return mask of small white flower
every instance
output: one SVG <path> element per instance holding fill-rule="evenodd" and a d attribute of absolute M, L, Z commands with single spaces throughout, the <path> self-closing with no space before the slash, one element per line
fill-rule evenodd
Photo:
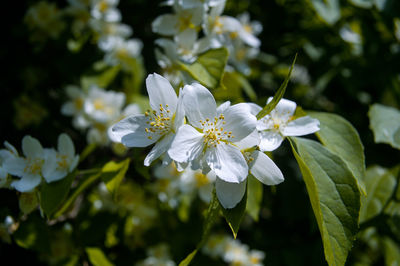
<path fill-rule="evenodd" d="M 258 35 L 262 30 L 262 26 L 260 22 L 256 21 L 250 21 L 250 18 L 248 13 L 244 13 L 237 17 L 242 26 L 238 32 L 238 34 L 243 41 L 244 42 L 248 45 L 252 47 L 259 47 L 261 43 L 260 40 L 254 35 Z"/>
<path fill-rule="evenodd" d="M 119 117 L 121 109 L 125 102 L 125 94 L 121 92 L 108 91 L 92 86 L 89 90 L 88 95 L 84 103 L 84 109 L 85 113 L 88 117 L 96 122 L 101 123 L 105 123 L 113 121 Z"/>
<path fill-rule="evenodd" d="M 263 251 L 255 250 L 251 250 L 248 255 L 248 264 L 245 265 L 258 266 L 260 266 L 265 265 L 261 262 L 263 261 L 265 257 L 265 253 Z"/>
<path fill-rule="evenodd" d="M 21 178 L 20 180 L 11 182 L 11 186 L 17 190 L 21 192 L 27 192 L 33 190 L 36 186 L 40 184 L 41 180 L 41 176 L 42 170 L 48 150 L 43 149 L 43 148 L 38 140 L 29 136 L 25 136 L 22 140 L 22 150 L 25 158 L 17 157 L 9 157 L 3 164 L 6 171 L 10 174 Z"/>
<path fill-rule="evenodd" d="M 120 11 L 116 8 L 117 4 L 118 6 L 119 0 L 93 0 L 92 3 L 91 15 L 96 19 L 103 20 L 107 22 L 116 22 L 121 20 L 121 16 Z"/>
<path fill-rule="evenodd" d="M 177 96 L 174 90 L 168 80 L 157 74 L 150 74 L 146 80 L 146 85 L 152 110 L 148 110 L 144 115 L 136 115 L 128 117 L 115 124 L 112 129 L 116 139 L 121 139 L 122 144 L 128 147 L 145 147 L 155 143 L 156 144 L 147 156 L 144 163 L 146 166 L 166 152 L 170 146 L 177 130 L 184 123 L 184 110 L 181 101 Z"/>
<path fill-rule="evenodd" d="M 80 129 L 84 129 L 88 127 L 90 123 L 86 118 L 84 114 L 84 102 L 87 96 L 78 86 L 70 85 L 65 88 L 67 96 L 71 99 L 63 104 L 61 108 L 61 113 L 66 116 L 73 116 L 73 123 L 74 127 Z"/>
<path fill-rule="evenodd" d="M 286 136 L 300 136 L 313 133 L 319 130 L 319 120 L 306 116 L 298 118 L 293 120 L 293 116 L 296 108 L 296 103 L 292 101 L 284 99 L 281 99 L 277 105 L 271 113 L 257 121 L 257 129 L 260 133 L 261 141 L 259 146 L 261 151 L 272 151 L 279 147 Z M 268 104 L 272 99 L 272 97 L 268 99 Z M 260 106 L 258 110 L 262 110 Z"/>
<path fill-rule="evenodd" d="M 70 137 L 66 134 L 61 134 L 58 138 L 58 142 L 57 151 L 51 149 L 46 155 L 46 159 L 42 169 L 43 176 L 48 183 L 56 181 L 61 179 L 65 177 L 69 173 L 73 171 L 76 167 L 78 163 L 79 159 L 79 155 L 75 155 L 75 150 L 74 145 Z"/>
<path fill-rule="evenodd" d="M 143 45 L 141 41 L 137 39 L 132 39 L 126 40 L 120 37 L 110 38 L 110 41 L 108 49 L 110 49 L 106 53 L 104 59 L 105 63 L 111 66 L 117 65 L 122 63 L 124 66 L 124 61 L 125 61 L 131 58 L 135 58 L 139 56 L 141 52 Z"/>
<path fill-rule="evenodd" d="M 216 177 L 215 173 L 212 171 L 204 175 L 201 170 L 192 170 L 189 166 L 180 174 L 180 190 L 185 194 L 197 192 L 201 200 L 207 203 L 211 202 L 212 196 L 212 192 L 214 184 Z"/>
<path fill-rule="evenodd" d="M 206 172 L 208 168 L 214 171 L 217 176 L 227 182 L 240 183 L 246 179 L 248 172 L 248 166 L 243 156 L 238 148 L 232 143 L 244 138 L 251 133 L 255 129 L 256 121 L 255 117 L 248 112 L 241 109 L 240 106 L 230 106 L 220 114 L 217 111 L 215 99 L 207 89 L 198 83 L 194 83 L 191 85 L 186 85 L 183 90 L 183 100 L 186 114 L 191 125 L 186 124 L 180 127 L 168 153 L 172 159 L 180 163 L 184 163 L 191 162 L 202 167 Z"/>
<path fill-rule="evenodd" d="M 18 153 L 14 146 L 13 146 L 9 143 L 6 141 L 5 140 L 4 145 L 7 148 L 5 149 L 1 149 L 0 152 L 0 187 L 7 185 L 7 181 L 8 173 L 4 166 L 4 162 L 10 158 L 13 158 L 18 157 Z"/>
<path fill-rule="evenodd" d="M 223 256 L 224 261 L 227 262 L 231 263 L 234 265 L 247 265 L 245 264 L 248 260 L 248 255 L 249 247 L 246 245 L 241 243 L 237 240 L 231 239 L 232 240 L 228 242 L 226 246 L 225 254 Z"/>

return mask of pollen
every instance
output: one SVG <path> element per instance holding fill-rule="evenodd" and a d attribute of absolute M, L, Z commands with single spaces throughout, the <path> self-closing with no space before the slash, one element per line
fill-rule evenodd
<path fill-rule="evenodd" d="M 227 142 L 228 138 L 230 140 L 235 137 L 233 136 L 231 131 L 226 131 L 222 125 L 226 124 L 224 115 L 222 114 L 212 119 L 213 120 L 207 118 L 205 121 L 199 120 L 201 121 L 199 121 L 203 128 L 204 136 L 204 142 L 207 146 L 208 147 L 215 147 L 223 142 Z"/>
<path fill-rule="evenodd" d="M 157 110 L 148 110 L 145 112 L 145 116 L 149 120 L 145 123 L 150 126 L 144 129 L 147 134 L 150 134 L 163 135 L 167 133 L 171 130 L 172 126 L 171 116 L 172 114 L 171 109 L 170 111 L 169 107 L 167 103 L 164 107 L 161 103 Z M 147 139 L 152 139 L 152 136 L 148 136 Z"/>

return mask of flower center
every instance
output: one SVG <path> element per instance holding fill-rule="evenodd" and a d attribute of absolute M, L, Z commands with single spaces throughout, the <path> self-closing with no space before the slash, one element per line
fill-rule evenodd
<path fill-rule="evenodd" d="M 171 115 L 172 115 L 168 105 L 167 103 L 164 108 L 162 104 L 160 104 L 159 111 L 151 110 L 146 110 L 145 115 L 148 119 L 149 120 L 145 123 L 149 125 L 150 126 L 145 128 L 145 132 L 149 134 L 156 134 L 163 135 L 167 133 L 171 130 Z M 152 136 L 148 136 L 147 138 L 152 140 Z"/>
<path fill-rule="evenodd" d="M 68 157 L 65 155 L 59 155 L 58 153 L 57 158 L 57 163 L 58 169 L 67 169 L 68 167 Z"/>
<path fill-rule="evenodd" d="M 222 113 L 219 117 L 215 117 L 213 122 L 208 118 L 204 121 L 200 120 L 200 124 L 201 123 L 203 127 L 204 139 L 204 143 L 206 143 L 207 147 L 211 147 L 212 146 L 216 147 L 221 141 L 225 141 L 228 139 L 234 138 L 231 131 L 227 132 L 229 131 L 224 130 L 223 126 L 226 122 L 225 123 L 225 118 L 223 114 Z"/>
<path fill-rule="evenodd" d="M 252 27 L 249 25 L 244 25 L 243 28 L 246 32 L 251 33 L 253 33 Z"/>
<path fill-rule="evenodd" d="M 27 166 L 24 168 L 24 172 L 28 172 L 34 174 L 40 174 L 42 167 L 44 163 L 44 160 L 39 158 L 30 158 L 29 157 Z"/>
<path fill-rule="evenodd" d="M 196 182 L 196 187 L 199 188 L 204 186 L 210 183 L 208 179 L 205 174 L 199 173 L 195 173 L 194 177 Z"/>
<path fill-rule="evenodd" d="M 190 28 L 194 29 L 195 27 L 195 26 L 192 22 L 192 15 L 190 14 L 185 14 L 179 17 L 179 31 L 181 32 L 188 28 Z"/>
<path fill-rule="evenodd" d="M 102 1 L 98 4 L 98 8 L 101 13 L 105 13 L 107 11 L 108 7 L 108 3 L 106 1 Z"/>
<path fill-rule="evenodd" d="M 250 164 L 253 160 L 254 162 L 254 158 L 250 155 L 253 153 L 249 152 L 242 152 L 245 159 L 247 163 L 248 164 Z"/>

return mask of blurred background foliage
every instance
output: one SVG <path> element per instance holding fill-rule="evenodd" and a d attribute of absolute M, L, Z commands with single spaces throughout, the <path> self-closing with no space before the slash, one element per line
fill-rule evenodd
<path fill-rule="evenodd" d="M 399 162 L 399 151 L 387 145 L 374 143 L 367 115 L 370 104 L 377 103 L 400 108 L 400 2 L 395 0 L 300 0 L 242 1 L 228 0 L 224 13 L 233 16 L 248 11 L 252 19 L 262 22 L 263 30 L 259 37 L 262 43 L 260 56 L 251 62 L 252 71 L 248 79 L 257 96 L 256 103 L 263 105 L 268 97 L 272 96 L 286 75 L 295 53 L 299 53 L 294 72 L 284 98 L 295 100 L 305 110 L 334 112 L 348 119 L 358 131 L 365 148 L 367 166 L 378 164 L 389 169 Z M 72 265 L 86 260 L 85 247 L 100 247 L 116 265 L 130 265 L 145 257 L 146 247 L 162 242 L 169 243 L 173 260 L 180 261 L 195 247 L 201 236 L 201 214 L 207 206 L 198 200 L 193 202 L 185 218 L 158 202 L 149 190 L 143 190 L 152 178 L 150 170 L 143 167 L 142 162 L 146 152 L 133 149 L 126 156 L 134 158 L 121 189 L 118 203 L 113 203 L 111 208 L 94 209 L 96 199 L 102 196 L 101 188 L 94 188 L 87 193 L 78 213 L 51 226 L 42 219 L 38 211 L 31 213 L 13 236 L 12 242 L 3 231 L 3 240 L 0 244 L 0 257 L 13 265 L 40 264 Z M 60 114 L 60 107 L 66 98 L 63 89 L 67 84 L 79 84 L 82 76 L 91 76 L 96 74 L 92 63 L 102 59 L 103 55 L 89 38 L 78 52 L 71 52 L 66 46 L 71 38 L 70 19 L 61 16 L 53 25 L 59 33 L 56 37 L 50 33 L 35 31 L 26 17 L 28 8 L 39 1 L 19 1 L 15 3 L 8 1 L 3 18 L 3 38 L 0 55 L 3 66 L 0 84 L 3 94 L 0 114 L 2 123 L 1 138 L 17 146 L 24 135 L 28 134 L 38 138 L 45 147 L 54 144 L 60 131 L 68 133 L 73 139 L 78 151 L 83 151 L 87 141 L 80 132 L 72 129 L 70 118 Z M 298 167 L 290 153 L 290 145 L 286 144 L 274 154 L 274 160 L 285 176 L 285 182 L 276 187 L 264 187 L 259 220 L 256 224 L 250 216 L 246 216 L 237 237 L 252 248 L 265 251 L 267 265 L 321 265 L 325 263 L 320 235 Z M 162 1 L 121 0 L 119 6 L 124 22 L 134 28 L 134 37 L 144 42 L 142 53 L 145 73 L 160 72 L 154 54 L 154 41 L 158 36 L 151 31 L 151 22 L 159 15 L 168 12 L 168 7 L 159 6 Z M 14 191 L 0 189 L 0 221 L 7 216 L 20 217 L 18 198 Z M 383 254 L 376 250 L 370 254 L 373 262 L 362 264 L 359 255 L 364 253 L 368 246 L 359 239 L 348 258 L 348 265 L 384 265 Z M 214 93 L 219 100 L 229 99 L 234 102 L 249 100 L 248 94 L 233 86 L 225 91 L 218 90 Z M 89 156 L 83 165 L 98 166 L 115 157 L 106 147 Z M 145 213 L 149 220 L 141 226 L 129 224 L 139 210 L 128 203 L 133 201 L 142 203 L 155 213 Z M 223 261 L 212 261 L 201 254 L 193 265 L 220 265 Z M 110 89 L 121 90 L 123 83 L 122 74 L 118 74 Z M 227 225 L 221 220 L 213 230 L 222 233 L 230 233 Z M 66 1 L 51 1 L 60 11 L 67 6 Z M 145 88 L 141 84 L 140 91 L 145 96 Z"/>

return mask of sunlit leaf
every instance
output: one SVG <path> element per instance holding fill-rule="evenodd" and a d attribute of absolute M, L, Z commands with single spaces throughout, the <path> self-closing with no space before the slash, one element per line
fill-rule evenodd
<path fill-rule="evenodd" d="M 260 182 L 255 178 L 251 175 L 249 175 L 247 179 L 248 179 L 247 184 L 247 199 L 246 212 L 256 221 L 258 221 L 260 209 L 261 209 L 261 206 L 263 194 L 263 186 L 261 182 Z"/>
<path fill-rule="evenodd" d="M 325 147 L 340 157 L 346 164 L 356 178 L 363 194 L 366 194 L 364 181 L 365 171 L 365 162 L 364 149 L 357 131 L 349 122 L 342 117 L 334 114 L 317 112 L 312 112 L 308 114 L 314 118 L 318 119 L 320 122 L 320 130 L 316 134 Z"/>
<path fill-rule="evenodd" d="M 101 177 L 110 193 L 112 193 L 114 200 L 117 194 L 117 191 L 129 167 L 130 159 L 128 158 L 123 161 L 118 163 L 117 163 L 113 161 L 108 162 L 107 164 L 103 166 L 102 171 Z"/>
<path fill-rule="evenodd" d="M 226 221 L 231 229 L 234 237 L 236 239 L 240 224 L 245 214 L 247 199 L 247 188 L 246 191 L 242 199 L 241 200 L 234 208 L 230 209 L 226 209 L 221 206 L 222 211 Z"/>
<path fill-rule="evenodd" d="M 329 265 L 344 265 L 358 230 L 358 223 L 360 207 L 360 192 L 356 180 L 347 166 L 338 156 L 332 153 L 319 143 L 314 141 L 300 138 L 290 138 L 293 152 L 301 170 L 311 203 L 323 241 L 325 257 Z"/>
<path fill-rule="evenodd" d="M 197 60 L 193 64 L 188 64 L 181 62 L 179 64 L 180 67 L 203 85 L 210 89 L 218 87 L 221 81 L 227 61 L 229 53 L 227 49 L 223 47 L 224 48 L 213 49 L 206 52 L 199 56 Z"/>
<path fill-rule="evenodd" d="M 284 81 L 279 88 L 273 97 L 273 99 L 259 112 L 256 116 L 258 120 L 269 114 L 276 106 L 282 98 L 285 92 L 287 86 L 289 82 L 290 78 L 292 72 L 297 58 L 297 54 L 296 54 L 288 73 Z"/>
<path fill-rule="evenodd" d="M 104 254 L 101 249 L 93 247 L 87 247 L 86 250 L 89 260 L 94 266 L 110 266 L 115 265 L 111 263 Z"/>
<path fill-rule="evenodd" d="M 368 113 L 370 120 L 370 127 L 374 134 L 374 139 L 376 143 L 385 143 L 390 145 L 395 148 L 400 149 L 400 111 L 394 108 L 386 106 L 379 104 L 373 104 L 370 109 Z"/>
<path fill-rule="evenodd" d="M 186 258 L 179 263 L 179 266 L 188 266 L 191 262 L 197 253 L 198 250 L 196 249 L 190 253 Z"/>

